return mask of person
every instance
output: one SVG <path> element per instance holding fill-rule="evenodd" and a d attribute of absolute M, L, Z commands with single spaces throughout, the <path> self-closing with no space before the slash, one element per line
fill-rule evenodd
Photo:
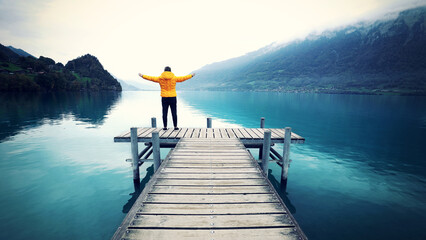
<path fill-rule="evenodd" d="M 174 130 L 180 130 L 177 126 L 177 108 L 176 104 L 177 102 L 176 95 L 177 97 L 176 90 L 176 83 L 185 81 L 195 76 L 195 72 L 189 75 L 177 77 L 171 72 L 171 68 L 168 66 L 166 66 L 163 73 L 159 77 L 155 77 L 146 75 L 139 73 L 139 76 L 147 80 L 159 83 L 161 88 L 162 106 L 162 112 L 163 126 L 164 126 L 163 130 L 167 130 L 167 122 L 168 108 L 170 107 L 172 114 L 173 123 L 174 127 Z"/>

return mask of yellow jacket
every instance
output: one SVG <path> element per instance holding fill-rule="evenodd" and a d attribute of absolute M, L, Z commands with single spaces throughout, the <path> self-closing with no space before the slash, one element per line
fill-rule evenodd
<path fill-rule="evenodd" d="M 188 75 L 179 77 L 175 76 L 172 72 L 165 71 L 158 77 L 149 76 L 145 75 L 142 75 L 142 78 L 155 82 L 159 83 L 161 88 L 161 97 L 175 97 L 177 96 L 176 91 L 176 82 L 182 82 L 191 78 L 192 78 L 192 75 Z"/>

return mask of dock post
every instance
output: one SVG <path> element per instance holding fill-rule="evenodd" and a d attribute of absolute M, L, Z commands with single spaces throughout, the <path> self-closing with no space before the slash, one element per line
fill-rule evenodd
<path fill-rule="evenodd" d="M 156 128 L 157 126 L 156 119 L 157 118 L 153 117 L 152 116 L 151 121 L 152 128 Z"/>
<path fill-rule="evenodd" d="M 131 148 L 132 160 L 133 178 L 134 182 L 139 181 L 140 177 L 139 168 L 138 146 L 137 132 L 137 128 L 133 127 L 129 130 L 131 130 Z"/>
<path fill-rule="evenodd" d="M 267 175 L 268 177 L 268 167 L 270 150 L 271 142 L 271 131 L 268 130 L 264 132 L 264 139 L 262 153 L 262 169 L 266 177 Z"/>
<path fill-rule="evenodd" d="M 159 137 L 159 133 L 158 131 L 154 131 L 153 133 L 152 131 L 152 143 L 153 151 L 154 169 L 154 174 L 159 167 L 161 163 L 160 156 L 160 146 Z"/>
<path fill-rule="evenodd" d="M 261 117 L 260 126 L 260 128 L 264 128 L 265 124 L 265 118 L 263 117 Z M 263 153 L 263 146 L 261 147 L 259 147 L 259 159 L 262 159 Z"/>
<path fill-rule="evenodd" d="M 211 118 L 207 118 L 207 128 L 212 128 L 212 119 Z"/>
<path fill-rule="evenodd" d="M 282 169 L 281 178 L 281 186 L 286 188 L 288 175 L 289 161 L 290 161 L 289 157 L 290 153 L 291 133 L 291 129 L 290 127 L 286 127 L 285 130 L 284 140 L 283 155 Z"/>

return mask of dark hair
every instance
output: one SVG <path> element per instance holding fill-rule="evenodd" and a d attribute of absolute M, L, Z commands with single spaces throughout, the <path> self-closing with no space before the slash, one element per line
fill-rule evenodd
<path fill-rule="evenodd" d="M 164 70 L 165 71 L 171 72 L 171 68 L 168 66 L 166 66 Z"/>

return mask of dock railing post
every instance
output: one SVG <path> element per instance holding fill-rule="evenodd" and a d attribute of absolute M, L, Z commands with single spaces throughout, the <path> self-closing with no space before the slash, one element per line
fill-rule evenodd
<path fill-rule="evenodd" d="M 130 129 L 131 135 L 131 147 L 132 161 L 133 177 L 134 181 L 139 181 L 140 177 L 139 170 L 139 165 L 138 148 L 137 129 L 138 128 L 133 127 Z"/>
<path fill-rule="evenodd" d="M 281 183 L 282 187 L 286 187 L 287 183 L 288 173 L 289 163 L 290 159 L 289 158 L 290 153 L 291 133 L 291 129 L 290 127 L 286 127 L 285 130 L 284 140 L 283 155 L 282 169 L 281 178 Z"/>
<path fill-rule="evenodd" d="M 268 177 L 268 167 L 270 150 L 271 142 L 271 131 L 268 130 L 264 132 L 264 139 L 262 153 L 262 169 L 266 177 L 267 175 Z"/>
<path fill-rule="evenodd" d="M 157 118 L 153 117 L 152 116 L 151 121 L 152 128 L 156 128 L 157 126 L 156 119 Z"/>
<path fill-rule="evenodd" d="M 212 128 L 212 119 L 211 118 L 207 118 L 207 128 Z"/>
<path fill-rule="evenodd" d="M 263 117 L 261 117 L 260 124 L 260 128 L 264 128 L 265 124 L 265 118 Z M 261 147 L 259 147 L 259 159 L 262 159 L 263 153 L 263 146 Z"/>
<path fill-rule="evenodd" d="M 152 143 L 153 151 L 154 169 L 154 174 L 159 167 L 161 163 L 160 156 L 160 146 L 159 137 L 159 133 L 158 131 L 154 131 L 153 133 L 152 131 Z"/>

